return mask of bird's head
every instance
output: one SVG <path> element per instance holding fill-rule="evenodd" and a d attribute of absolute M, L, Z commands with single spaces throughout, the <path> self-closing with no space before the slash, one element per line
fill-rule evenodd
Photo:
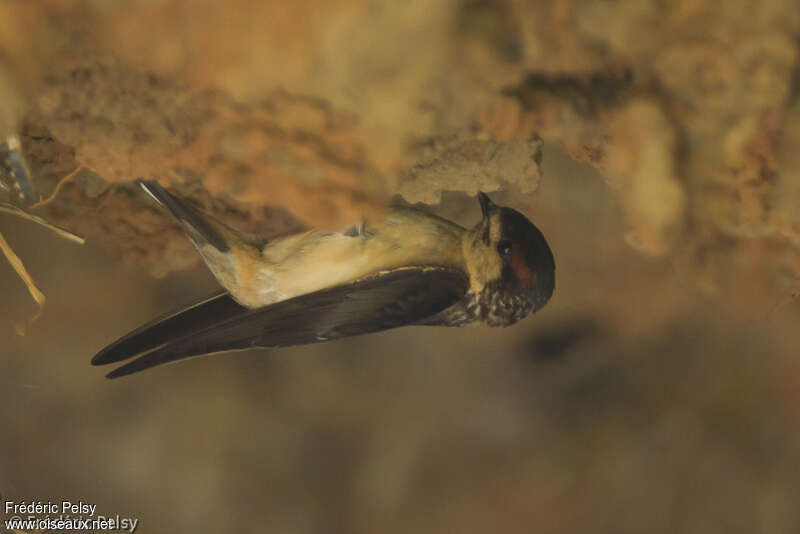
<path fill-rule="evenodd" d="M 486 194 L 479 192 L 478 197 L 483 214 L 482 220 L 465 234 L 464 254 L 471 283 L 471 290 L 480 296 L 481 313 L 489 324 L 500 326 L 510 325 L 541 308 L 550 298 L 554 290 L 555 280 L 554 276 L 555 266 L 552 252 L 541 231 L 523 215 L 514 209 L 495 205 Z"/>

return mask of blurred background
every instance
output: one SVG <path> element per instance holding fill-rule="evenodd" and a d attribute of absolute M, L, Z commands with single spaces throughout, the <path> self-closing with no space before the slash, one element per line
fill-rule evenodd
<path fill-rule="evenodd" d="M 139 518 L 141 532 L 644 532 L 797 532 L 800 527 L 800 333 L 800 162 L 795 148 L 800 140 L 800 14 L 792 1 L 732 2 L 525 2 L 513 0 L 274 2 L 8 0 L 0 4 L 0 137 L 18 136 L 38 196 L 55 198 L 41 207 L 14 195 L 15 174 L 0 164 L 0 199 L 87 238 L 81 246 L 12 214 L 0 213 L 0 230 L 47 298 L 41 317 L 18 334 L 37 309 L 9 262 L 0 261 L 0 491 L 10 500 L 80 500 L 98 505 L 98 513 Z M 135 178 L 158 179 L 237 228 L 273 235 L 312 226 L 343 228 L 391 201 L 413 203 L 467 226 L 478 221 L 477 189 L 523 212 L 543 231 L 556 257 L 556 292 L 547 307 L 509 329 L 411 328 L 312 346 L 199 358 L 111 382 L 88 361 L 99 349 L 154 316 L 183 306 L 218 289 L 179 229 L 130 185 Z"/>

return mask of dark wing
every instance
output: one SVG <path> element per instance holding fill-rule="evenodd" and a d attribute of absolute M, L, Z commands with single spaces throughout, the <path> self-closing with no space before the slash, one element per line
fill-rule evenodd
<path fill-rule="evenodd" d="M 121 361 L 151 350 L 170 342 L 204 330 L 217 324 L 247 313 L 249 309 L 238 304 L 227 291 L 223 291 L 207 298 L 187 308 L 164 315 L 145 324 L 106 347 L 93 357 L 91 361 L 92 365 L 101 365 Z"/>
<path fill-rule="evenodd" d="M 123 376 L 169 362 L 198 355 L 257 347 L 279 347 L 308 344 L 381 331 L 418 322 L 436 314 L 460 300 L 468 290 L 468 280 L 461 271 L 435 267 L 409 267 L 387 271 L 350 283 L 300 296 L 255 310 L 249 310 L 206 328 L 169 341 L 108 374 L 109 379 Z"/>

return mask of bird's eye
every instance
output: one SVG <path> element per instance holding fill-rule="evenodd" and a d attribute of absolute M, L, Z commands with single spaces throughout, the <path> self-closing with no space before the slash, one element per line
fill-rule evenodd
<path fill-rule="evenodd" d="M 497 249 L 500 255 L 504 257 L 508 257 L 512 254 L 513 250 L 512 242 L 508 239 L 502 239 L 498 244 Z"/>

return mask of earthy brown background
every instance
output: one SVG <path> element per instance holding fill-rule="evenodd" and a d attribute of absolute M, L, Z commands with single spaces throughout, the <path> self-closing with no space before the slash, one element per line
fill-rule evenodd
<path fill-rule="evenodd" d="M 43 315 L 22 338 L 13 329 L 34 310 L 24 287 L 6 263 L 0 264 L 0 493 L 13 500 L 81 499 L 98 505 L 99 513 L 139 516 L 141 532 L 796 532 L 800 527 L 800 333 L 800 159 L 800 13 L 794 1 L 674 2 L 371 1 L 271 2 L 10 0 L 0 4 L 0 134 L 20 133 L 35 185 L 46 197 L 61 177 L 80 169 L 52 204 L 36 212 L 87 237 L 86 246 L 72 244 L 28 222 L 0 213 L 0 228 L 49 299 Z M 239 228 L 273 234 L 311 225 L 338 227 L 379 209 L 388 200 L 432 203 L 431 210 L 467 225 L 478 220 L 477 189 L 526 213 L 543 230 L 557 257 L 557 286 L 553 301 L 537 315 L 510 329 L 408 329 L 316 346 L 199 359 L 111 382 L 87 361 L 102 346 L 156 314 L 175 308 L 217 288 L 181 234 L 128 184 L 139 177 L 160 179 Z"/>

